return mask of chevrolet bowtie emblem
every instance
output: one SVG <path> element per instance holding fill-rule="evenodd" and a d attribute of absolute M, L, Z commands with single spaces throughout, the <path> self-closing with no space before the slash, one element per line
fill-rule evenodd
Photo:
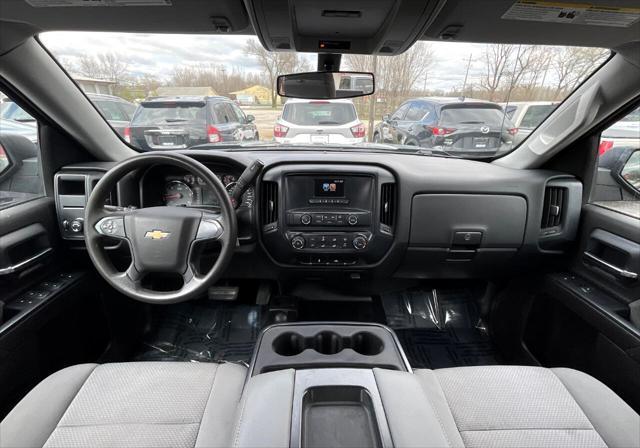
<path fill-rule="evenodd" d="M 154 239 L 152 240 L 166 239 L 170 234 L 170 232 L 166 232 L 159 230 L 154 230 L 152 231 L 147 231 L 144 236 L 145 238 Z"/>

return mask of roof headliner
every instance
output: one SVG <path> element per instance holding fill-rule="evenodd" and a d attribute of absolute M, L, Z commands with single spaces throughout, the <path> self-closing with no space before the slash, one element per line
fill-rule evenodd
<path fill-rule="evenodd" d="M 211 17 L 226 17 L 232 25 L 234 34 L 254 34 L 243 0 L 174 0 L 171 6 L 86 7 L 58 7 L 36 8 L 30 6 L 23 0 L 0 0 L 0 52 L 4 52 L 14 47 L 25 39 L 40 32 L 59 30 L 199 34 L 215 34 Z M 627 28 L 517 21 L 500 19 L 515 0 L 447 0 L 424 34 L 423 39 L 435 41 L 446 27 L 452 25 L 463 25 L 455 41 L 473 42 L 595 46 L 617 49 L 633 42 L 640 43 L 640 21 Z M 597 0 L 598 5 L 613 6 L 624 4 L 623 0 Z"/>

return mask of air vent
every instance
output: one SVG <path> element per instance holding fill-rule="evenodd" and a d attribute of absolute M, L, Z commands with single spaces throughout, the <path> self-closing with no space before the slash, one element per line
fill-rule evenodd
<path fill-rule="evenodd" d="M 261 214 L 263 226 L 275 227 L 278 219 L 278 186 L 276 182 L 266 181 L 262 183 L 261 196 Z"/>
<path fill-rule="evenodd" d="M 393 227 L 394 222 L 396 195 L 396 183 L 386 183 L 381 185 L 380 219 L 380 223 L 389 227 L 389 228 Z"/>
<path fill-rule="evenodd" d="M 544 206 L 541 224 L 541 229 L 546 229 L 559 226 L 562 221 L 564 205 L 565 203 L 566 189 L 562 187 L 557 187 L 549 186 L 545 189 Z"/>

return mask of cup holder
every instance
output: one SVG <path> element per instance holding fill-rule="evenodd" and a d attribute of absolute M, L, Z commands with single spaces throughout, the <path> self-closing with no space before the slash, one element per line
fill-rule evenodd
<path fill-rule="evenodd" d="M 313 337 L 313 348 L 318 352 L 322 354 L 329 355 L 336 354 L 343 350 L 344 344 L 343 337 L 333 332 L 328 331 L 324 331 L 317 334 Z"/>
<path fill-rule="evenodd" d="M 384 349 L 384 343 L 380 338 L 372 333 L 366 332 L 360 332 L 351 336 L 351 349 L 362 355 L 369 356 L 374 356 L 380 354 Z"/>
<path fill-rule="evenodd" d="M 381 354 L 384 349 L 384 343 L 381 338 L 370 332 L 360 332 L 350 336 L 343 336 L 331 331 L 322 331 L 312 336 L 306 338 L 300 334 L 295 332 L 286 332 L 276 337 L 273 342 L 273 350 L 278 354 L 282 356 L 294 356 L 299 354 L 309 348 L 314 350 L 319 353 L 326 355 L 333 355 L 339 353 L 345 348 L 350 348 L 358 354 L 366 356 L 375 356 Z"/>
<path fill-rule="evenodd" d="M 294 356 L 299 354 L 307 348 L 305 338 L 300 334 L 292 332 L 286 332 L 276 337 L 273 342 L 273 350 L 278 354 L 282 356 Z"/>

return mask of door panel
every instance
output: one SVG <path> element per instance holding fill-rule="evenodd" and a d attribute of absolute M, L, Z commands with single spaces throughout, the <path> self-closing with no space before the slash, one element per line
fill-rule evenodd
<path fill-rule="evenodd" d="M 583 207 L 582 222 L 578 252 L 573 264 L 573 270 L 583 277 L 588 279 L 606 291 L 622 303 L 628 304 L 640 298 L 640 281 L 615 273 L 614 268 L 622 269 L 630 273 L 640 274 L 640 221 L 633 217 L 593 204 L 588 204 Z M 595 256 L 614 267 L 608 268 L 591 259 L 586 253 L 595 253 Z"/>

